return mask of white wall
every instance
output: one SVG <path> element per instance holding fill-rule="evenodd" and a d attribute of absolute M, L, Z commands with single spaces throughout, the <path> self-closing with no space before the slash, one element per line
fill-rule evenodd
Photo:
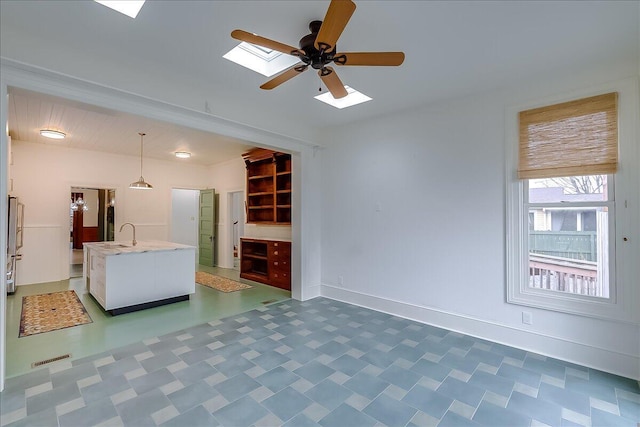
<path fill-rule="evenodd" d="M 209 170 L 209 177 L 208 188 L 215 188 L 217 209 L 216 226 L 216 249 L 215 264 L 220 267 L 225 268 L 233 268 L 233 254 L 230 248 L 232 237 L 229 223 L 233 221 L 229 216 L 230 207 L 228 194 L 232 192 L 244 190 L 245 184 L 245 168 L 243 159 L 239 155 L 238 159 L 234 159 L 211 166 Z"/>
<path fill-rule="evenodd" d="M 205 186 L 208 176 L 206 167 L 145 159 L 145 179 L 154 186 L 154 190 L 131 190 L 127 186 L 139 176 L 139 158 L 65 148 L 13 140 L 13 165 L 11 170 L 15 193 L 25 204 L 25 226 L 23 258 L 18 264 L 18 285 L 62 280 L 69 277 L 69 195 L 71 187 L 116 188 L 115 240 L 132 240 L 132 232 L 129 226 L 119 234 L 120 225 L 127 221 L 136 225 L 137 240 L 168 240 L 171 215 L 171 188 L 175 186 L 196 188 Z"/>
<path fill-rule="evenodd" d="M 576 89 L 637 73 L 637 68 L 619 67 L 608 72 L 567 76 L 563 79 L 545 80 L 512 91 L 496 92 L 407 111 L 401 114 L 334 129 L 330 146 L 322 151 L 323 170 L 332 172 L 323 174 L 322 215 L 322 295 L 400 315 L 638 379 L 640 375 L 640 332 L 637 324 L 612 322 L 514 305 L 505 303 L 505 209 L 506 189 L 505 166 L 505 109 L 510 105 Z M 533 325 L 522 325 L 522 309 L 533 313 Z M 640 275 L 636 264 L 634 278 L 624 285 L 637 288 Z M 638 198 L 629 202 L 637 211 Z M 631 161 L 632 167 L 640 167 L 640 160 Z"/>
<path fill-rule="evenodd" d="M 172 210 L 170 227 L 171 229 L 171 241 L 177 243 L 198 247 L 198 229 L 199 207 L 199 190 L 187 189 L 172 189 L 171 193 L 172 203 L 171 201 Z M 196 258 L 197 256 L 197 248 L 196 250 Z"/>

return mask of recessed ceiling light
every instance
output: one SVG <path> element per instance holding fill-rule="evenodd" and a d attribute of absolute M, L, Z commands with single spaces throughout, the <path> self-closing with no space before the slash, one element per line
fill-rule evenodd
<path fill-rule="evenodd" d="M 40 135 L 48 138 L 55 139 L 64 139 L 66 135 L 65 133 L 59 131 L 46 129 L 42 129 L 44 130 L 40 130 Z"/>
<path fill-rule="evenodd" d="M 313 97 L 316 99 L 326 103 L 335 107 L 341 109 L 369 101 L 373 99 L 350 87 L 345 85 L 348 95 L 345 97 L 337 99 L 332 96 L 330 92 L 327 92 L 320 95 Z"/>
<path fill-rule="evenodd" d="M 300 62 L 299 58 L 276 51 L 260 46 L 253 45 L 245 42 L 242 42 L 222 57 L 257 72 L 267 77 L 272 76 Z"/>
<path fill-rule="evenodd" d="M 140 10 L 145 2 L 145 0 L 93 0 L 98 3 L 110 8 L 130 17 L 135 19 Z"/>
<path fill-rule="evenodd" d="M 191 157 L 191 153 L 190 152 L 178 151 L 180 152 L 175 152 L 175 156 L 178 158 L 186 159 Z"/>

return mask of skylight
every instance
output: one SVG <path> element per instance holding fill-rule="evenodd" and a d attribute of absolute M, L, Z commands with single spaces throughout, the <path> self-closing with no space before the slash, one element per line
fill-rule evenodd
<path fill-rule="evenodd" d="M 117 11 L 130 17 L 135 19 L 140 10 L 145 2 L 145 0 L 93 0 L 98 3 Z"/>
<path fill-rule="evenodd" d="M 332 96 L 330 92 L 326 92 L 320 95 L 313 97 L 316 99 L 326 103 L 335 107 L 341 109 L 362 103 L 369 101 L 372 99 L 366 95 L 350 87 L 345 85 L 348 95 L 342 98 L 336 99 Z"/>
<path fill-rule="evenodd" d="M 300 62 L 298 58 L 260 46 L 255 45 L 244 42 L 242 42 L 222 57 L 257 72 L 267 77 L 272 76 Z"/>

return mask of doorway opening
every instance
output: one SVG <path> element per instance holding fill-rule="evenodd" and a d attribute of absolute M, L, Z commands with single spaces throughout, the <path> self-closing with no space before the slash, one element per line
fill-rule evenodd
<path fill-rule="evenodd" d="M 70 205 L 69 209 L 70 215 L 69 232 L 70 260 L 70 277 L 81 277 L 83 273 L 83 244 L 87 242 L 114 241 L 115 233 L 115 189 L 90 188 L 82 187 L 71 187 L 70 194 Z"/>
<path fill-rule="evenodd" d="M 233 269 L 238 270 L 240 269 L 240 239 L 244 234 L 244 226 L 245 222 L 243 205 L 244 197 L 244 191 L 236 191 L 228 193 L 230 209 L 230 219 L 229 224 L 231 228 L 229 235 L 231 236 L 230 243 L 230 248 L 233 258 Z"/>

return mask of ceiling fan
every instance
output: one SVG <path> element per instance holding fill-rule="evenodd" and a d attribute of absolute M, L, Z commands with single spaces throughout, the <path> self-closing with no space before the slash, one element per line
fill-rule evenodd
<path fill-rule="evenodd" d="M 332 0 L 323 21 L 313 21 L 308 25 L 311 33 L 303 37 L 299 42 L 299 48 L 285 44 L 238 29 L 232 31 L 231 36 L 235 39 L 294 56 L 299 57 L 301 62 L 291 67 L 264 84 L 259 88 L 270 90 L 289 80 L 305 71 L 309 66 L 318 70 L 318 74 L 335 99 L 347 96 L 347 91 L 334 69 L 328 65 L 332 63 L 341 66 L 400 66 L 404 60 L 404 52 L 336 52 L 336 43 L 355 10 L 356 6 L 351 0 Z"/>

